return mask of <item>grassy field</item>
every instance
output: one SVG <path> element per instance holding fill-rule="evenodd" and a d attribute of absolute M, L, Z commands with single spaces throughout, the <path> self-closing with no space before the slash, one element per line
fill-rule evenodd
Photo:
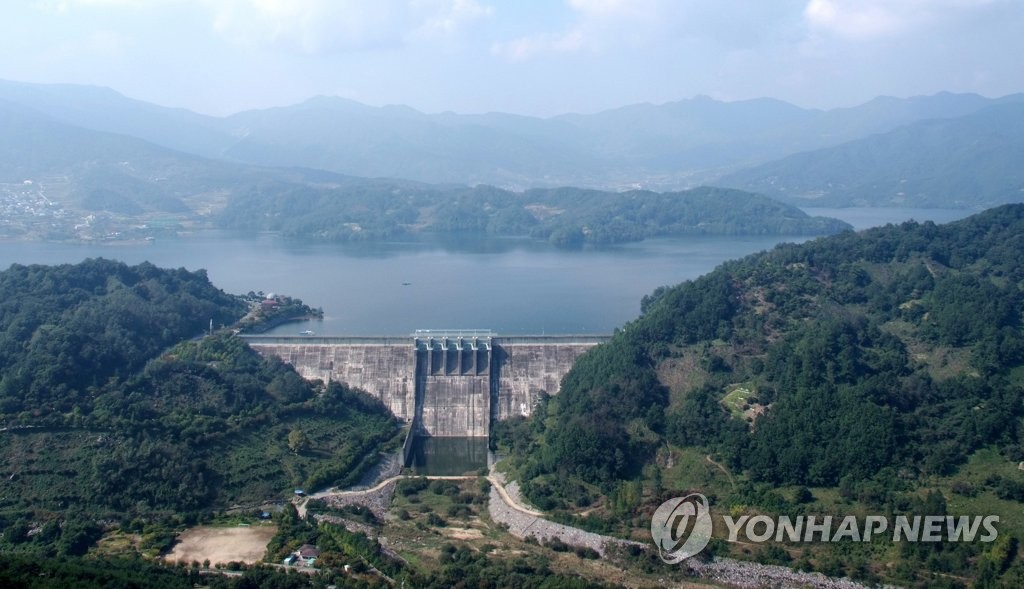
<path fill-rule="evenodd" d="M 740 383 L 729 386 L 725 395 L 720 402 L 730 413 L 735 418 L 740 419 L 744 419 L 744 413 L 749 407 L 748 400 L 756 394 L 753 386 L 748 383 Z"/>

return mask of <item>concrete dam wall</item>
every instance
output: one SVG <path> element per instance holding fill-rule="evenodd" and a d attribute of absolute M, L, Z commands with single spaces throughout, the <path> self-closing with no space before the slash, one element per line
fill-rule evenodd
<path fill-rule="evenodd" d="M 290 364 L 305 378 L 337 381 L 363 389 L 375 395 L 399 418 L 411 422 L 415 434 L 440 437 L 487 437 L 492 422 L 520 415 L 529 416 L 542 393 L 557 394 L 561 380 L 578 357 L 594 346 L 607 340 L 608 336 L 534 336 L 500 337 L 485 331 L 442 332 L 420 331 L 411 337 L 302 337 L 245 336 L 249 345 L 262 355 L 277 357 Z"/>
<path fill-rule="evenodd" d="M 417 399 L 414 425 L 419 434 L 440 437 L 485 437 L 489 435 L 490 417 L 491 343 L 487 339 L 473 338 L 455 338 L 451 339 L 417 338 L 413 342 L 417 356 L 416 376 L 417 380 Z"/>
<path fill-rule="evenodd" d="M 262 355 L 276 357 L 289 364 L 305 379 L 341 382 L 373 393 L 399 418 L 411 420 L 415 411 L 415 397 L 417 355 L 408 338 L 325 338 L 303 337 L 256 337 L 245 337 L 251 347 Z"/>

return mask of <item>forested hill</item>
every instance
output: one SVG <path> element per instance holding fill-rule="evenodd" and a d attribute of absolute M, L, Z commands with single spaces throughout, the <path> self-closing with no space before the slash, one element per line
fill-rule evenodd
<path fill-rule="evenodd" d="M 377 448 L 397 433 L 397 423 L 377 399 L 335 383 L 327 387 L 304 381 L 289 365 L 261 358 L 238 338 L 224 331 L 201 338 L 212 320 L 216 326 L 231 325 L 244 314 L 248 305 L 212 286 L 203 271 L 166 270 L 147 264 L 132 266 L 100 259 L 64 266 L 13 266 L 0 274 L 0 472 L 4 473 L 0 526 L 10 531 L 0 542 L 0 550 L 17 549 L 25 539 L 19 532 L 26 522 L 61 524 L 71 518 L 95 533 L 95 522 L 105 519 L 125 525 L 133 517 L 145 522 L 195 518 L 235 503 L 253 505 L 289 495 L 295 487 L 350 483 L 377 459 Z"/>
<path fill-rule="evenodd" d="M 1024 484 L 1016 464 L 1024 458 L 1020 424 L 1024 411 L 1024 295 L 1024 205 L 1006 205 L 948 225 L 907 223 L 789 245 L 724 264 L 701 278 L 655 292 L 644 300 L 642 316 L 625 326 L 611 341 L 584 356 L 564 379 L 559 395 L 543 403 L 530 420 L 498 425 L 497 445 L 517 451 L 511 460 L 529 498 L 539 507 L 567 514 L 586 510 L 589 525 L 626 534 L 664 499 L 692 489 L 713 494 L 719 510 L 798 513 L 932 513 L 957 506 L 961 513 L 1002 513 L 1006 534 L 1024 534 L 1019 516 Z M 984 546 L 961 544 L 914 552 L 886 546 L 806 554 L 800 566 L 911 585 L 928 577 L 928 570 L 965 575 L 1024 575 L 1012 553 L 994 569 L 981 568 Z M 717 488 L 711 482 L 718 475 L 704 455 L 735 475 Z M 871 563 L 899 561 L 898 568 L 886 571 Z M 925 490 L 940 492 L 922 505 Z M 789 562 L 785 550 L 771 559 Z"/>
<path fill-rule="evenodd" d="M 246 312 L 242 301 L 212 286 L 203 271 L 164 270 L 147 263 L 132 267 L 113 261 L 95 258 L 75 265 L 49 266 L 25 266 L 16 264 L 0 274 L 0 414 L 8 416 L 26 412 L 46 413 L 51 418 L 72 409 L 89 396 L 89 388 L 104 384 L 111 378 L 126 378 L 142 368 L 144 363 L 175 343 L 204 332 L 212 320 L 216 326 L 231 325 Z"/>
<path fill-rule="evenodd" d="M 381 179 L 352 181 L 336 186 L 292 186 L 268 185 L 253 188 L 234 197 L 219 218 L 221 227 L 251 231 L 278 231 L 291 237 L 336 241 L 383 239 L 421 230 L 442 233 L 465 232 L 540 238 L 562 247 L 639 241 L 646 238 L 703 235 L 825 235 L 849 229 L 849 225 L 836 219 L 810 216 L 797 208 L 759 195 L 736 190 L 705 187 L 667 194 L 647 191 L 609 192 L 568 187 L 514 192 L 488 186 L 438 186 Z"/>

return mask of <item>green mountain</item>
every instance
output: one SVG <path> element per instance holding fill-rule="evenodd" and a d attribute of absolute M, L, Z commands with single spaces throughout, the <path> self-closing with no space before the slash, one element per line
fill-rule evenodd
<path fill-rule="evenodd" d="M 396 434 L 398 424 L 378 400 L 334 383 L 327 388 L 306 382 L 286 364 L 261 358 L 237 337 L 221 334 L 200 338 L 211 323 L 231 325 L 248 310 L 242 300 L 212 287 L 203 271 L 163 270 L 147 264 L 132 267 L 102 259 L 54 267 L 14 265 L 0 274 L 0 448 L 0 465 L 5 479 L 0 511 L 0 528 L 20 529 L 20 522 L 70 520 L 93 523 L 106 518 L 124 524 L 135 518 L 151 522 L 173 517 L 191 519 L 234 504 L 253 505 L 290 494 L 295 487 L 350 483 L 377 459 L 377 448 Z M 16 548 L 25 539 L 10 533 L 2 539 L 3 550 Z M 292 433 L 307 441 L 300 449 L 289 443 Z"/>
<path fill-rule="evenodd" d="M 532 503 L 578 525 L 638 537 L 661 501 L 690 492 L 705 492 L 718 514 L 849 515 L 884 514 L 999 515 L 1004 545 L 944 542 L 923 546 L 888 542 L 827 544 L 773 543 L 752 552 L 760 560 L 903 585 L 941 583 L 945 575 L 1015 587 L 1024 576 L 1024 564 L 1012 543 L 1024 533 L 1024 482 L 1017 465 L 1024 457 L 1024 205 L 1006 205 L 949 225 L 907 223 L 787 245 L 725 264 L 701 278 L 658 290 L 644 300 L 642 315 L 578 361 L 564 379 L 559 394 L 544 401 L 531 418 L 497 424 L 494 443 L 509 454 L 509 468 Z M 750 547 L 716 543 L 713 550 L 740 555 Z"/>
<path fill-rule="evenodd" d="M 718 183 L 764 194 L 803 206 L 890 206 L 956 208 L 980 208 L 1024 200 L 1024 114 L 1024 104 L 1010 103 L 987 108 L 963 117 L 923 121 L 834 147 L 792 155 L 783 159 L 737 172 L 720 179 Z"/>
<path fill-rule="evenodd" d="M 518 193 L 487 186 L 467 187 L 444 187 L 386 180 L 350 181 L 339 186 L 261 187 L 233 198 L 219 218 L 221 227 L 251 231 L 279 231 L 289 236 L 331 240 L 372 240 L 421 231 L 469 233 L 536 237 L 564 247 L 637 241 L 652 237 L 672 237 L 690 235 L 814 235 L 829 234 L 849 229 L 849 225 L 831 218 L 811 217 L 798 209 L 758 195 L 733 190 L 704 187 L 675 193 L 636 191 L 617 193 L 574 188 L 536 189 Z"/>

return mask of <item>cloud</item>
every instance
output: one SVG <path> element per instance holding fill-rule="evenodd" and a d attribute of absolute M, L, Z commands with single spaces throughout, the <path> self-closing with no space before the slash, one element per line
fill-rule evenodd
<path fill-rule="evenodd" d="M 897 35 L 929 26 L 939 21 L 957 19 L 963 13 L 1000 3 L 1004 0 L 809 0 L 804 10 L 804 18 L 812 31 L 830 34 L 849 39 L 863 40 Z"/>
<path fill-rule="evenodd" d="M 525 61 L 544 54 L 561 54 L 585 51 L 600 52 L 622 43 L 631 43 L 643 37 L 651 30 L 657 27 L 669 4 L 666 0 L 565 0 L 574 15 L 574 22 L 564 30 L 557 32 L 540 32 L 492 44 L 491 52 L 512 61 Z"/>
<path fill-rule="evenodd" d="M 271 46 L 280 49 L 292 49 L 307 53 L 317 53 L 341 49 L 358 49 L 395 43 L 401 38 L 400 25 L 394 21 L 399 18 L 396 3 L 386 0 L 371 2 L 361 2 L 355 0 L 202 0 L 202 4 L 212 12 L 214 30 L 234 43 L 256 47 Z"/>
<path fill-rule="evenodd" d="M 140 9 L 151 8 L 156 5 L 170 3 L 178 0 L 152 0 L 148 2 L 137 0 L 35 0 L 31 5 L 38 11 L 64 16 L 71 14 L 77 9 L 82 8 L 90 9 L 97 8 Z"/>
<path fill-rule="evenodd" d="M 306 53 L 315 53 L 403 45 L 412 41 L 454 35 L 469 23 L 492 14 L 493 9 L 475 0 L 376 0 L 369 2 L 362 0 L 200 0 L 215 12 L 215 29 L 233 40 L 246 43 L 298 49 Z"/>
<path fill-rule="evenodd" d="M 573 53 L 582 49 L 587 42 L 586 33 L 582 27 L 575 27 L 563 33 L 556 34 L 550 33 L 542 33 L 518 38 L 503 42 L 493 44 L 491 48 L 492 53 L 513 61 L 525 61 L 542 54 L 561 53 Z"/>
<path fill-rule="evenodd" d="M 489 17 L 494 13 L 493 7 L 480 4 L 475 0 L 454 0 L 439 2 L 429 0 L 412 2 L 414 9 L 422 4 L 420 10 L 427 15 L 415 32 L 417 36 L 431 37 L 439 35 L 450 35 L 456 33 L 467 24 L 482 18 Z"/>
<path fill-rule="evenodd" d="M 129 10 L 142 11 L 173 6 L 198 9 L 209 18 L 209 26 L 216 33 L 236 44 L 251 47 L 266 46 L 305 53 L 319 53 L 400 45 L 417 40 L 453 35 L 475 20 L 489 16 L 494 10 L 477 0 L 150 0 L 37 0 L 36 5 L 42 11 L 63 15 L 87 11 L 113 13 Z"/>

